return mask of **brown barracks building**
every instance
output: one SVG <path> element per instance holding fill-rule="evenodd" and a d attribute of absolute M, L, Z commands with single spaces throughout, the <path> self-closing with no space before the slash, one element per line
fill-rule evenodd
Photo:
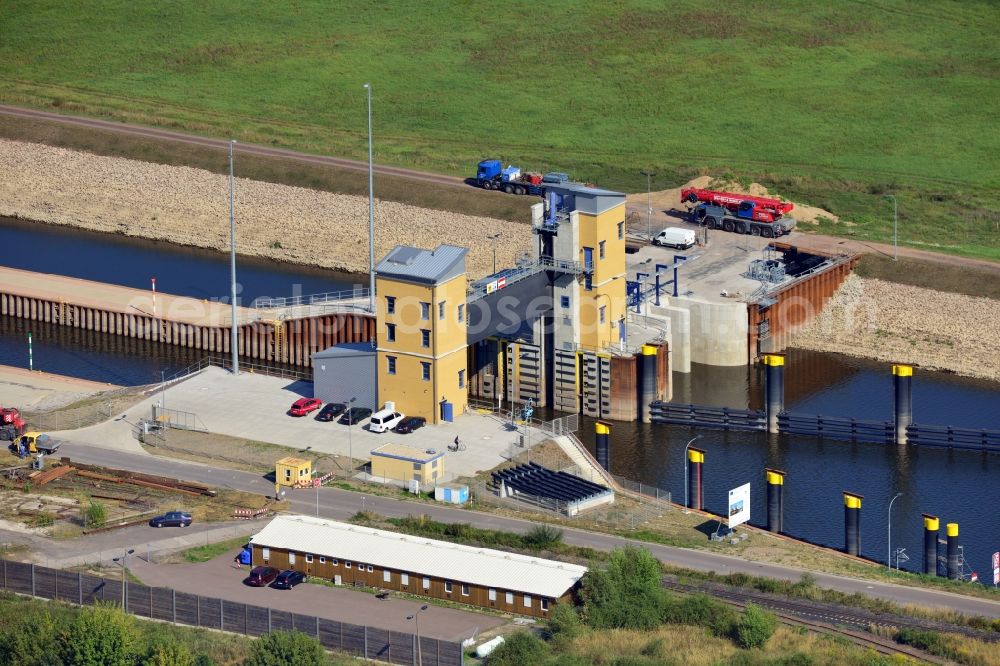
<path fill-rule="evenodd" d="M 253 565 L 301 571 L 307 575 L 328 579 L 339 585 L 361 585 L 442 599 L 534 617 L 547 617 L 556 601 L 569 601 L 587 569 L 582 566 L 489 549 L 462 545 L 301 515 L 283 515 L 275 518 L 251 540 Z"/>

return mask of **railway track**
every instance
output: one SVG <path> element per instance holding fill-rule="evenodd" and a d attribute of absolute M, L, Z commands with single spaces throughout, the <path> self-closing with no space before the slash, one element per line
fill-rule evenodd
<path fill-rule="evenodd" d="M 902 654 L 933 663 L 951 663 L 925 652 L 870 633 L 869 628 L 873 626 L 898 629 L 907 628 L 955 633 L 989 642 L 1000 643 L 1000 634 L 980 631 L 967 627 L 929 620 L 874 612 L 832 603 L 789 598 L 750 589 L 738 588 L 710 582 L 680 583 L 675 576 L 665 576 L 662 585 L 669 590 L 687 594 L 703 593 L 741 609 L 751 602 L 774 613 L 782 622 L 794 626 L 801 626 L 815 632 L 841 636 L 857 644 L 872 648 L 883 654 Z"/>

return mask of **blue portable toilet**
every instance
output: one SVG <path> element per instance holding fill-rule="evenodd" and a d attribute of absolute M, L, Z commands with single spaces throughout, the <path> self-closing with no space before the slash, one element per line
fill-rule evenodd
<path fill-rule="evenodd" d="M 446 422 L 453 422 L 453 410 L 454 404 L 447 401 L 443 401 L 440 403 L 441 407 L 441 419 Z"/>
<path fill-rule="evenodd" d="M 239 562 L 244 565 L 250 565 L 252 561 L 251 551 L 249 547 L 244 547 L 241 552 L 239 556 Z"/>

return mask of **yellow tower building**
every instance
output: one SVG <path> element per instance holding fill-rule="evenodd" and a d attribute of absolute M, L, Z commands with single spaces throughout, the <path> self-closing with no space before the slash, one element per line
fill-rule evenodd
<path fill-rule="evenodd" d="M 436 423 L 465 411 L 467 403 L 467 320 L 465 260 L 468 249 L 449 245 L 441 245 L 433 251 L 407 246 L 396 246 L 376 267 L 376 290 L 378 393 L 380 406 L 392 401 L 397 411 L 408 415 L 425 417 L 429 423 Z"/>

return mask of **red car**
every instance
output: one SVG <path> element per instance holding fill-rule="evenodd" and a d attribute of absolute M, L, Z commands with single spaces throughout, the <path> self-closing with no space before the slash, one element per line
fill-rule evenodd
<path fill-rule="evenodd" d="M 316 398 L 301 398 L 294 402 L 288 412 L 289 415 L 299 417 L 304 416 L 318 409 L 323 405 L 322 401 Z"/>
<path fill-rule="evenodd" d="M 275 568 L 267 566 L 258 566 L 251 571 L 249 576 L 245 581 L 247 585 L 255 587 L 263 587 L 267 586 L 277 578 L 280 572 Z"/>

